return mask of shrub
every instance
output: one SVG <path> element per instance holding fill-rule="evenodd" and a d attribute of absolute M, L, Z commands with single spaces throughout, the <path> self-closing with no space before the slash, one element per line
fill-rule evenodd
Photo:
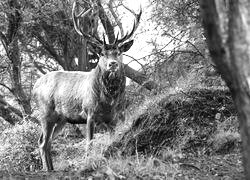
<path fill-rule="evenodd" d="M 39 159 L 39 153 L 37 150 L 37 143 L 39 134 L 38 129 L 38 125 L 32 122 L 26 121 L 24 121 L 12 127 L 4 130 L 0 135 L 0 169 L 4 170 L 15 171 L 28 171 L 36 169 L 38 169 Z"/>

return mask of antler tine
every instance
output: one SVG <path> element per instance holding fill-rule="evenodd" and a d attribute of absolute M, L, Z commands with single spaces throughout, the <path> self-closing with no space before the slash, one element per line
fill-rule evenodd
<path fill-rule="evenodd" d="M 105 33 L 103 33 L 103 43 L 102 44 L 104 49 L 106 49 L 108 46 L 106 43 Z"/>
<path fill-rule="evenodd" d="M 94 39 L 101 45 L 105 43 L 103 41 L 99 39 L 99 36 L 98 38 L 95 34 L 94 37 Z"/>
<path fill-rule="evenodd" d="M 92 9 L 93 8 L 91 8 L 84 12 L 85 11 L 83 11 L 77 15 L 75 14 L 76 2 L 74 1 L 72 9 L 72 16 L 74 27 L 77 33 L 85 38 L 90 41 L 91 41 L 96 44 L 103 44 L 101 40 L 95 36 L 90 35 L 85 33 L 86 32 L 83 32 L 79 26 L 79 18 L 82 17 L 86 16 Z"/>
<path fill-rule="evenodd" d="M 88 14 L 89 13 L 91 9 L 88 9 L 86 12 L 82 11 L 79 15 L 75 15 L 76 2 L 74 1 L 72 9 L 72 16 L 74 27 L 77 33 L 82 36 L 87 37 L 89 40 L 90 38 L 90 36 L 82 31 L 79 27 L 79 18 L 80 16 L 84 16 Z"/>
<path fill-rule="evenodd" d="M 105 48 L 106 45 L 105 34 L 103 32 L 103 44 Z"/>
<path fill-rule="evenodd" d="M 116 45 L 118 40 L 119 34 L 119 30 L 118 32 L 114 42 L 113 41 L 113 45 Z"/>
<path fill-rule="evenodd" d="M 129 34 L 128 31 L 125 36 L 122 38 L 118 40 L 117 41 L 118 44 L 123 42 L 129 39 L 130 37 L 131 39 L 131 37 L 134 33 L 138 27 L 139 25 L 140 17 L 141 19 L 142 9 L 140 5 L 140 10 L 139 14 L 134 15 L 136 16 L 133 26 L 132 30 Z"/>

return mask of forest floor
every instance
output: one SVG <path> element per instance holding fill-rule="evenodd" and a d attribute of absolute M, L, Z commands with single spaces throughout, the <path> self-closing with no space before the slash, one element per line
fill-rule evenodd
<path fill-rule="evenodd" d="M 149 170 L 148 174 L 141 166 L 139 172 L 133 172 L 130 174 L 118 174 L 108 166 L 104 166 L 100 168 L 94 170 L 88 169 L 76 171 L 65 171 L 43 172 L 25 172 L 21 173 L 13 172 L 12 173 L 6 172 L 0 172 L 0 179 L 21 180 L 67 180 L 90 179 L 139 179 L 167 179 L 184 180 L 191 179 L 214 180 L 218 180 L 222 179 L 227 180 L 240 180 L 244 179 L 240 153 L 233 154 L 214 156 L 208 157 L 210 156 L 195 157 L 189 158 L 172 164 L 164 163 L 160 165 L 156 163 L 163 163 L 159 160 L 155 160 L 153 169 L 156 169 L 158 165 L 161 167 L 156 173 Z M 170 167 L 176 170 L 163 171 L 161 172 L 160 169 L 165 169 L 169 169 Z M 167 167 L 162 167 L 164 165 Z M 139 167 L 135 168 L 139 169 Z"/>
<path fill-rule="evenodd" d="M 234 106 L 228 91 L 224 89 L 218 90 L 200 89 L 196 91 L 172 93 L 157 95 L 143 100 L 140 105 L 136 104 L 129 106 L 130 109 L 125 123 L 119 126 L 114 137 L 110 137 L 108 133 L 96 133 L 93 143 L 93 149 L 90 156 L 85 158 L 84 153 L 85 141 L 81 138 L 67 137 L 64 135 L 59 136 L 53 144 L 53 149 L 52 153 L 56 171 L 50 172 L 44 172 L 40 170 L 41 166 L 37 167 L 32 167 L 32 162 L 28 170 L 18 171 L 7 169 L 0 171 L 0 179 L 23 180 L 37 180 L 90 179 L 173 179 L 177 180 L 198 179 L 205 180 L 209 179 L 214 180 L 224 179 L 229 180 L 244 179 L 241 152 L 241 141 L 238 130 L 238 121 Z"/>

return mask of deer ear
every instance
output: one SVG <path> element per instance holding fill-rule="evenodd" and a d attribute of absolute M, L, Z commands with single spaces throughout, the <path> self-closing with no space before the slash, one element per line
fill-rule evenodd
<path fill-rule="evenodd" d="M 129 41 L 125 43 L 119 47 L 120 52 L 125 52 L 129 50 L 133 44 L 134 40 L 130 40 L 132 41 Z"/>

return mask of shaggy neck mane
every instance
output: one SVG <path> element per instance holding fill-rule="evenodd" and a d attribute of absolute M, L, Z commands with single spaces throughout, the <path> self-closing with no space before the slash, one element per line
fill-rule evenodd
<path fill-rule="evenodd" d="M 100 91 L 102 91 L 104 96 L 107 98 L 110 98 L 115 99 L 124 91 L 125 83 L 125 77 L 123 69 L 117 73 L 115 77 L 111 78 L 110 77 L 110 72 L 108 71 L 103 71 L 101 67 L 97 65 L 96 70 L 98 75 L 96 77 L 98 78 L 96 82 L 98 82 L 97 85 L 97 86 L 101 87 Z"/>

